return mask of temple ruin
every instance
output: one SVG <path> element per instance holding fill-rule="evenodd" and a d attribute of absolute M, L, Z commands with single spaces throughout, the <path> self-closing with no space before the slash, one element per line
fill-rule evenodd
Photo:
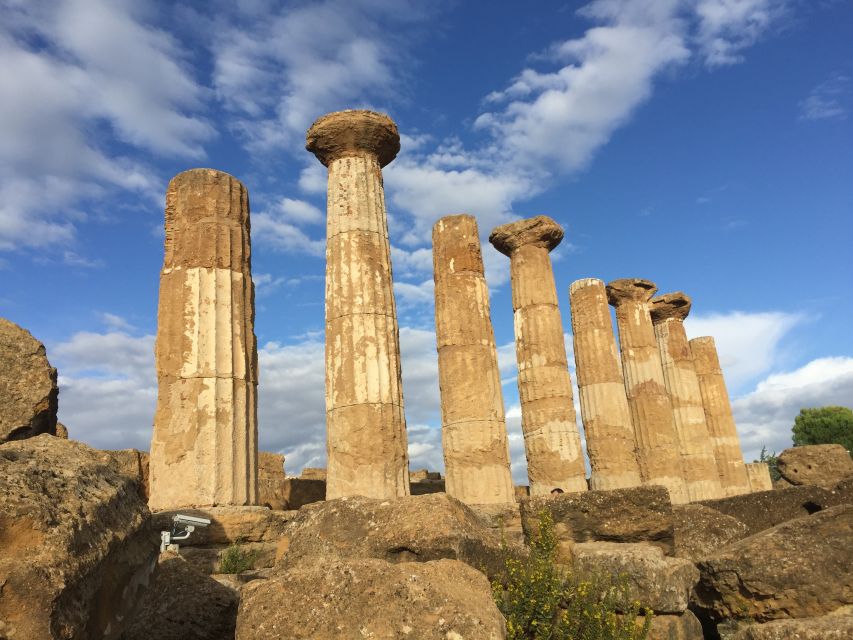
<path fill-rule="evenodd" d="M 685 328 L 683 322 L 690 310 L 692 302 L 689 296 L 681 292 L 654 297 L 651 301 L 651 315 L 662 362 L 666 388 L 670 396 L 678 441 L 683 473 L 690 501 L 708 500 L 723 497 L 712 444 L 709 435 L 701 393 Z"/>
<path fill-rule="evenodd" d="M 639 486 L 642 482 L 637 456 L 637 446 L 617 347 L 604 283 L 600 279 L 588 278 L 573 282 L 569 289 L 577 382 L 587 451 L 591 469 L 590 488 L 603 490 Z"/>
<path fill-rule="evenodd" d="M 683 503 L 689 500 L 681 466 L 681 460 L 671 401 L 665 385 L 662 363 L 650 314 L 649 302 L 657 288 L 651 281 L 640 279 L 621 279 L 610 282 L 606 287 L 609 303 L 615 307 L 627 396 L 636 438 L 638 460 L 643 481 L 647 484 L 659 484 L 668 488 L 673 503 Z"/>
<path fill-rule="evenodd" d="M 490 314 L 488 287 L 486 283 L 476 219 L 469 215 L 455 215 L 442 218 L 434 225 L 432 234 L 435 289 L 435 319 L 442 421 L 442 441 L 446 471 L 446 492 L 469 504 L 508 504 L 514 501 L 504 407 L 494 334 Z"/>
<path fill-rule="evenodd" d="M 563 229 L 553 220 L 543 215 L 499 226 L 491 232 L 489 240 L 496 249 L 510 258 L 511 282 L 519 392 L 530 495 L 545 495 L 557 487 L 568 492 L 586 491 L 587 487 L 580 435 L 578 431 L 562 323 L 550 255 L 563 239 Z"/>
<path fill-rule="evenodd" d="M 349 110 L 323 115 L 308 129 L 306 146 L 328 170 L 326 270 L 325 304 L 326 336 L 327 499 L 353 495 L 391 499 L 409 494 L 407 441 L 401 378 L 399 338 L 381 169 L 395 158 L 401 146 L 397 125 L 386 115 L 364 110 Z"/>
<path fill-rule="evenodd" d="M 722 492 L 726 497 L 750 492 L 750 485 L 741 451 L 739 438 L 733 416 L 730 402 L 713 337 L 699 337 L 689 341 L 691 351 L 701 392 L 708 429 L 714 451 Z"/>
<path fill-rule="evenodd" d="M 166 195 L 165 226 L 165 256 L 161 275 L 155 355 L 158 384 L 158 396 L 150 454 L 150 507 L 154 509 L 184 506 L 253 505 L 258 499 L 257 397 L 257 349 L 254 331 L 254 287 L 251 276 L 248 193 L 242 183 L 226 173 L 209 169 L 193 169 L 177 175 L 170 183 Z"/>

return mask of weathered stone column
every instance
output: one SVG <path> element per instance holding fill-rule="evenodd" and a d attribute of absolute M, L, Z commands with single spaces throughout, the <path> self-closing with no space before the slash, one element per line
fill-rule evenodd
<path fill-rule="evenodd" d="M 399 151 L 399 133 L 393 121 L 381 113 L 347 110 L 326 115 L 318 119 L 307 132 L 307 147 L 328 169 L 326 276 L 326 329 L 327 499 L 356 495 L 378 498 L 392 498 L 409 494 L 408 458 L 401 378 L 399 341 L 381 168 L 391 162 Z"/>
<path fill-rule="evenodd" d="M 446 469 L 446 492 L 467 504 L 514 503 L 505 415 L 493 328 L 490 317 L 488 288 L 486 283 L 476 220 L 470 214 L 443 217 L 434 225 L 432 234 L 435 289 L 435 314 L 441 400 L 443 450 Z"/>
<path fill-rule="evenodd" d="M 166 196 L 165 229 L 165 257 L 161 276 L 155 356 L 159 390 L 150 454 L 150 506 L 152 510 L 188 506 L 249 505 L 257 503 L 258 488 L 257 403 L 257 350 L 254 332 L 254 289 L 251 277 L 248 192 L 242 183 L 226 173 L 209 169 L 192 169 L 172 178 Z"/>
<path fill-rule="evenodd" d="M 708 431 L 702 398 L 683 321 L 691 310 L 691 299 L 681 291 L 656 297 L 651 300 L 651 316 L 660 353 L 666 387 L 671 400 L 683 471 L 689 497 L 691 501 L 707 500 L 722 497 L 722 493 L 713 448 Z"/>
<path fill-rule="evenodd" d="M 713 447 L 722 490 L 726 497 L 750 492 L 750 487 L 741 451 L 739 439 L 714 340 L 712 337 L 699 337 L 689 341 L 695 368 L 700 387 L 708 429 Z"/>
<path fill-rule="evenodd" d="M 591 468 L 590 488 L 597 490 L 605 490 L 638 486 L 642 483 L 637 459 L 635 437 L 604 284 L 600 279 L 589 278 L 576 281 L 569 287 L 576 371 L 587 452 Z"/>
<path fill-rule="evenodd" d="M 767 491 L 773 489 L 773 485 L 769 470 L 767 463 L 757 462 L 745 463 L 746 472 L 750 483 L 751 492 Z"/>
<path fill-rule="evenodd" d="M 587 487 L 583 457 L 573 401 L 572 386 L 568 369 L 563 329 L 549 252 L 561 243 L 564 234 L 562 229 L 551 217 L 538 216 L 496 227 L 488 238 L 496 249 L 510 258 L 516 353 L 518 366 L 518 387 L 521 404 L 522 424 L 531 496 L 547 495 L 556 487 L 568 492 L 586 491 Z"/>
<path fill-rule="evenodd" d="M 608 302 L 615 307 L 627 396 L 636 438 L 638 459 L 644 483 L 664 486 L 668 489 L 673 503 L 683 503 L 689 500 L 681 466 L 681 461 L 671 402 L 665 386 L 664 376 L 649 309 L 649 300 L 657 289 L 651 281 L 640 279 L 620 279 L 607 284 Z"/>

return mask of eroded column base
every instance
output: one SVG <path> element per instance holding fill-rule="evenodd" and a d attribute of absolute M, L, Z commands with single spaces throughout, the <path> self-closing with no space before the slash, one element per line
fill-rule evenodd
<path fill-rule="evenodd" d="M 442 441 L 446 464 L 446 487 L 447 493 L 467 504 L 494 504 L 515 502 L 514 489 L 512 484 L 507 445 L 505 422 L 497 420 L 493 421 L 465 421 L 443 426 Z"/>

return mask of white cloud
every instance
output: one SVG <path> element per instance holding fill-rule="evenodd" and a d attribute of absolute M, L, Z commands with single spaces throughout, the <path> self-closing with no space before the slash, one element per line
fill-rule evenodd
<path fill-rule="evenodd" d="M 719 67 L 738 63 L 743 61 L 742 50 L 752 45 L 776 22 L 787 13 L 791 0 L 699 0 L 695 7 L 699 22 L 696 38 L 701 53 L 707 67 Z"/>
<path fill-rule="evenodd" d="M 681 23 L 676 17 L 679 2 L 672 0 L 657 2 L 628 2 L 612 0 L 598 0 L 581 9 L 581 15 L 604 23 L 589 29 L 581 38 L 561 42 L 551 47 L 550 58 L 566 64 L 554 72 L 541 72 L 527 68 L 503 91 L 489 95 L 489 103 L 506 103 L 502 110 L 483 113 L 476 121 L 476 126 L 491 131 L 500 144 L 503 154 L 519 164 L 538 167 L 555 161 L 563 171 L 575 171 L 584 167 L 617 127 L 625 123 L 637 106 L 650 97 L 653 79 L 667 68 L 685 62 L 688 56 Z"/>
<path fill-rule="evenodd" d="M 295 224 L 316 224 L 324 222 L 326 217 L 324 212 L 310 203 L 303 200 L 288 198 L 286 197 L 281 199 L 278 205 L 284 219 L 292 222 Z"/>
<path fill-rule="evenodd" d="M 271 211 L 263 211 L 252 216 L 252 237 L 254 242 L 266 245 L 276 250 L 298 253 L 303 253 L 315 256 L 323 256 L 325 252 L 325 239 L 313 239 L 301 229 L 290 221 L 280 209 L 275 209 Z"/>
<path fill-rule="evenodd" d="M 796 370 L 772 374 L 758 384 L 753 391 L 732 401 L 733 409 L 746 461 L 757 459 L 762 446 L 766 446 L 769 452 L 779 452 L 791 446 L 791 430 L 796 416 L 802 408 L 832 405 L 850 406 L 853 399 L 853 357 L 828 357 L 813 360 Z"/>
<path fill-rule="evenodd" d="M 405 49 L 397 33 L 400 26 L 423 19 L 426 10 L 407 0 L 397 0 L 380 4 L 369 1 L 324 0 L 299 6 L 275 3 L 258 12 L 233 9 L 218 20 L 210 46 L 214 59 L 214 85 L 219 96 L 230 110 L 241 116 L 236 126 L 253 149 L 291 146 L 304 139 L 305 132 L 314 119 L 327 112 L 359 105 L 369 106 L 371 98 L 379 93 L 393 100 L 402 83 Z"/>
<path fill-rule="evenodd" d="M 800 102 L 800 120 L 846 119 L 853 90 L 850 77 L 840 73 L 834 73 L 831 78 L 815 87 L 807 98 Z"/>
<path fill-rule="evenodd" d="M 764 312 L 750 313 L 735 311 L 734 312 L 689 316 L 684 323 L 689 337 L 712 336 L 715 340 L 721 364 L 730 393 L 737 393 L 743 390 L 745 385 L 751 382 L 777 365 L 781 353 L 780 342 L 803 318 L 797 314 L 781 312 Z"/>
<path fill-rule="evenodd" d="M 0 250 L 72 242 L 77 222 L 87 218 L 81 203 L 117 188 L 160 199 L 160 187 L 150 167 L 108 150 L 113 139 L 157 153 L 201 158 L 203 142 L 215 133 L 209 122 L 191 113 L 200 109 L 204 91 L 187 70 L 177 40 L 146 22 L 147 2 L 65 0 L 53 3 L 10 2 L 4 5 L 4 19 L 0 25 L 0 93 L 5 97 L 0 103 L 0 204 Z"/>

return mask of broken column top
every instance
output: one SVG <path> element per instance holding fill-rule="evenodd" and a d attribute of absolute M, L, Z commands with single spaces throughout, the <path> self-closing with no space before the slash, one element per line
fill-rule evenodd
<path fill-rule="evenodd" d="M 397 126 L 387 115 L 367 110 L 345 110 L 324 115 L 317 119 L 309 129 L 306 136 L 306 149 L 314 154 L 323 165 L 328 166 L 330 162 L 343 157 L 368 153 L 376 155 L 382 168 L 390 163 L 396 156 L 400 149 L 400 138 Z"/>
<path fill-rule="evenodd" d="M 553 250 L 563 240 L 564 232 L 561 226 L 551 218 L 546 216 L 536 216 L 530 218 L 509 223 L 496 227 L 489 236 L 490 243 L 500 252 L 509 256 L 522 246 L 529 245 L 544 247 L 549 251 Z"/>
<path fill-rule="evenodd" d="M 668 319 L 684 320 L 690 312 L 692 303 L 691 298 L 683 292 L 675 292 L 657 296 L 651 300 L 650 311 L 652 320 L 655 324 L 666 321 Z"/>
<path fill-rule="evenodd" d="M 648 302 L 657 290 L 656 284 L 648 280 L 636 278 L 626 278 L 612 281 L 606 285 L 607 296 L 609 304 L 615 307 L 627 301 L 633 301 Z"/>

